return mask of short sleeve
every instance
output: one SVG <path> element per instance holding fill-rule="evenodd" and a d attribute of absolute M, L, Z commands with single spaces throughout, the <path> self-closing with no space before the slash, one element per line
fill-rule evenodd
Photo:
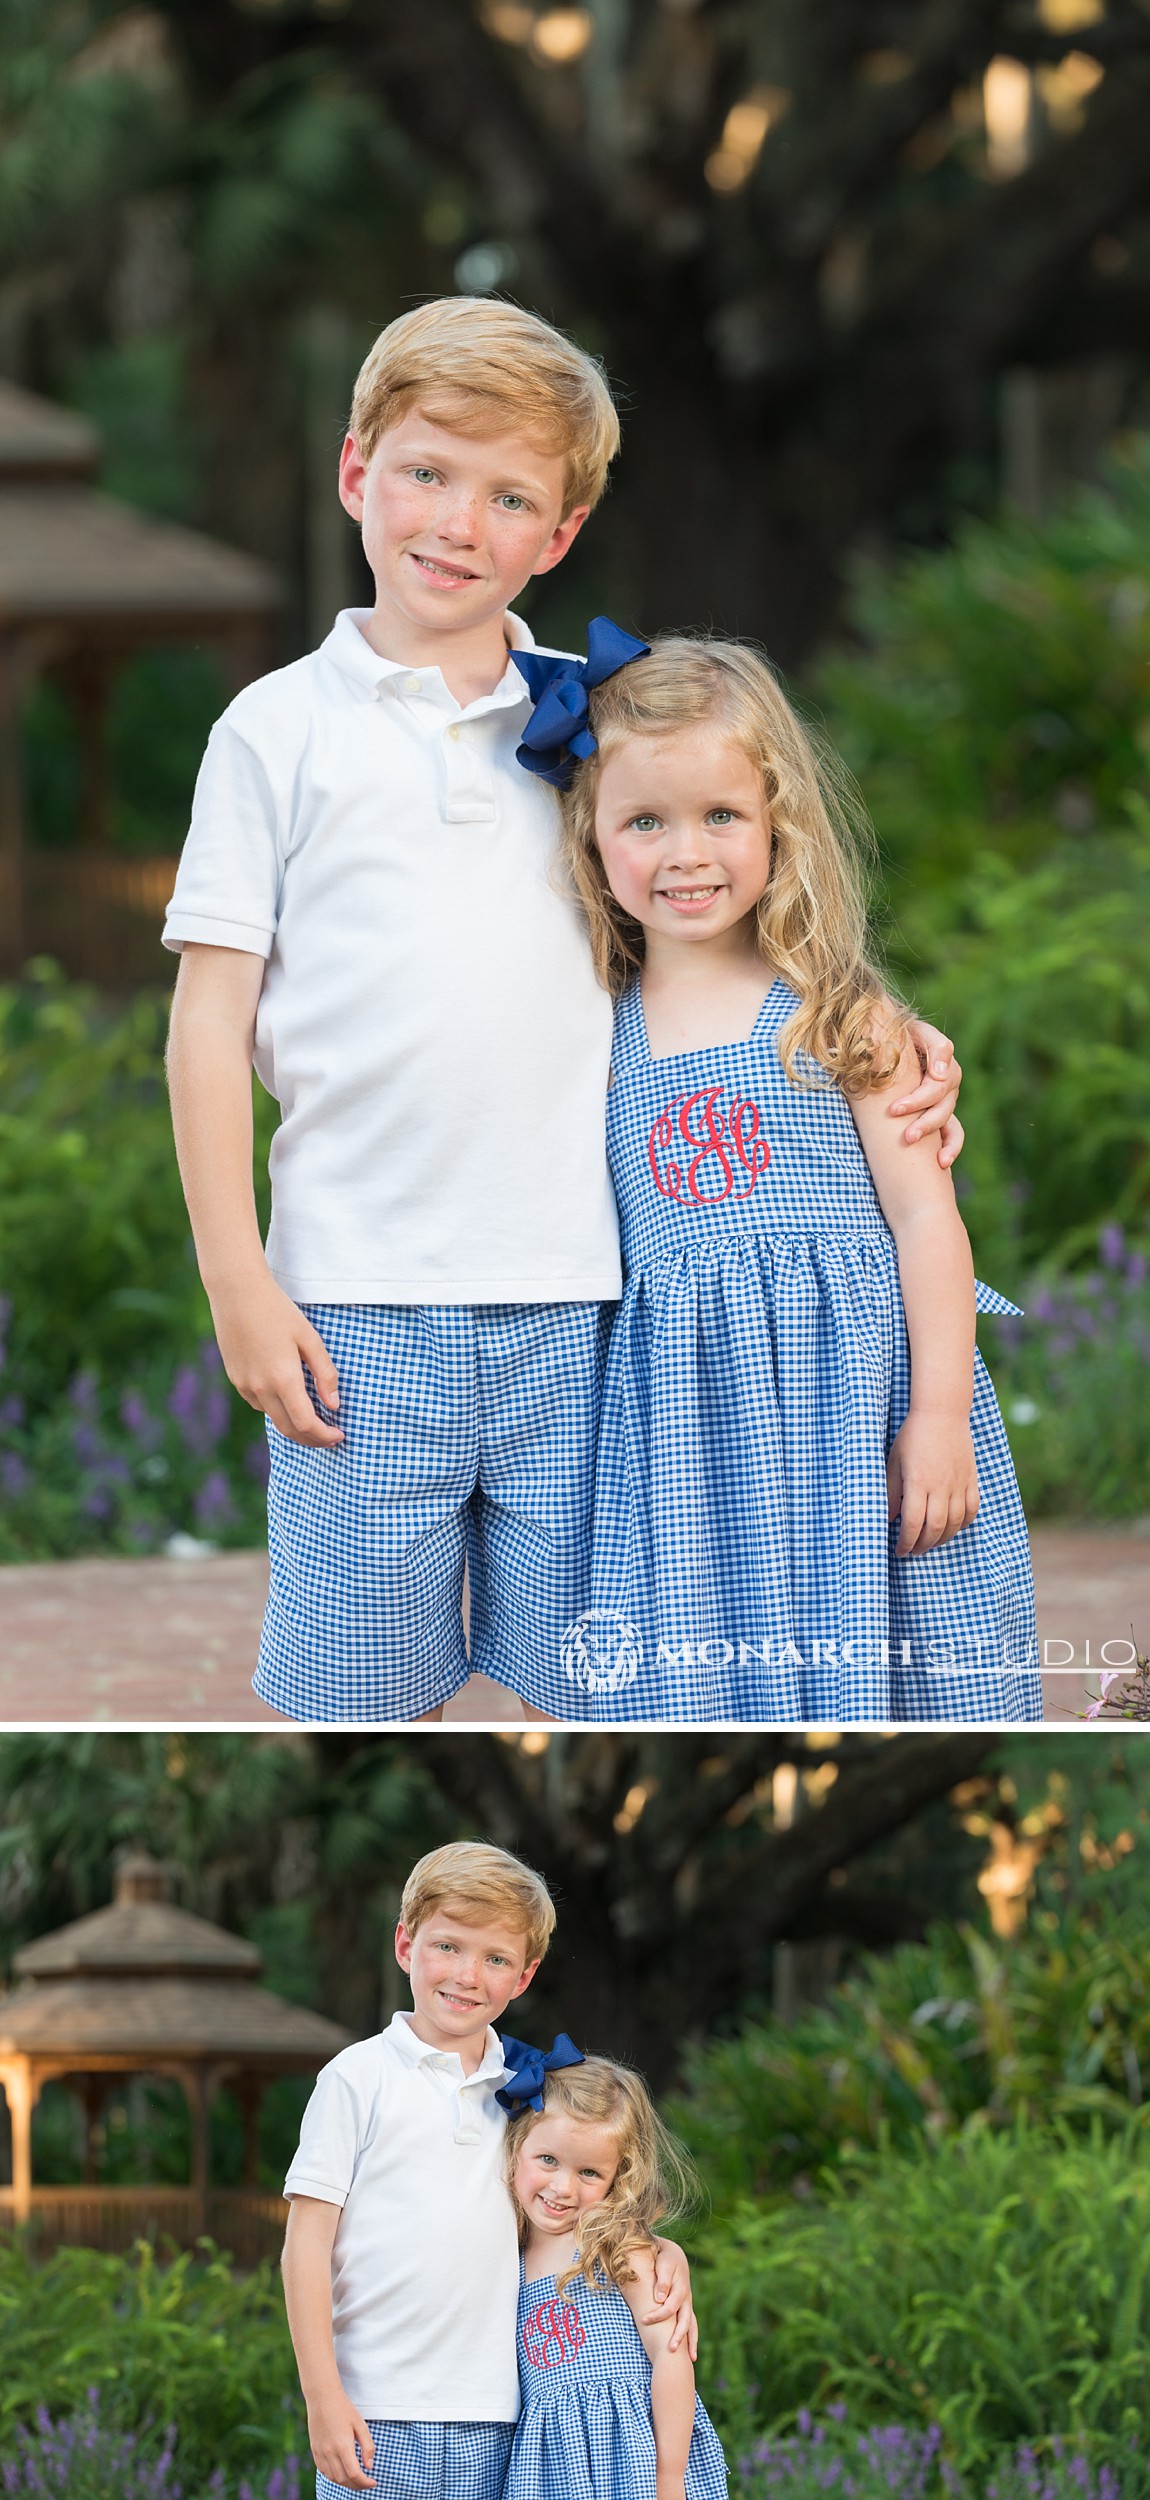
<path fill-rule="evenodd" d="M 197 780 L 190 824 L 163 933 L 164 946 L 178 952 L 189 941 L 226 947 L 267 957 L 275 935 L 285 843 L 284 810 L 262 756 L 228 713 L 213 728 Z"/>
<path fill-rule="evenodd" d="M 360 2099 L 352 2081 L 337 2060 L 321 2072 L 303 2115 L 299 2145 L 285 2178 L 284 2197 L 303 2195 L 343 2207 L 353 2180 L 361 2148 L 362 2118 Z"/>

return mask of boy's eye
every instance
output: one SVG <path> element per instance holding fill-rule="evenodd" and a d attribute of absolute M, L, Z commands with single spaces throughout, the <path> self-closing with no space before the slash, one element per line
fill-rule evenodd
<path fill-rule="evenodd" d="M 416 481 L 421 484 L 435 482 L 438 473 L 428 466 L 416 466 L 411 473 Z"/>
<path fill-rule="evenodd" d="M 517 511 L 524 511 L 528 508 L 526 498 L 520 495 L 508 493 L 499 497 L 501 508 Z"/>

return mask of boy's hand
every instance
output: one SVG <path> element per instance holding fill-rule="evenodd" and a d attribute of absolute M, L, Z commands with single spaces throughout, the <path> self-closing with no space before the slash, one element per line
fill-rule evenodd
<path fill-rule="evenodd" d="M 889 1105 L 889 1117 L 913 1116 L 904 1136 L 909 1144 L 937 1130 L 941 1134 L 937 1159 L 942 1169 L 951 1166 L 963 1149 L 965 1132 L 954 1111 L 963 1075 L 949 1038 L 920 1019 L 907 1019 L 907 1030 L 919 1060 L 923 1080 L 910 1095 L 902 1095 Z"/>
<path fill-rule="evenodd" d="M 333 2395 L 309 2403 L 307 2412 L 309 2441 L 316 2466 L 332 2483 L 354 2490 L 370 2490 L 374 2488 L 372 2480 L 373 2444 L 366 2423 L 340 2387 Z"/>
<path fill-rule="evenodd" d="M 698 2328 L 691 2295 L 690 2269 L 683 2251 L 673 2242 L 657 2237 L 655 2244 L 655 2263 L 652 2306 L 643 2322 L 657 2325 L 673 2314 L 675 2323 L 667 2346 L 670 2353 L 678 2350 L 685 2340 L 692 2362 L 698 2358 Z"/>
<path fill-rule="evenodd" d="M 936 1413 L 917 1413 L 912 1407 L 892 1446 L 887 1461 L 888 1505 L 891 1520 L 902 1514 L 897 1556 L 921 1555 L 954 1536 L 976 1517 L 979 1505 L 977 1469 L 968 1421 Z"/>
<path fill-rule="evenodd" d="M 242 1283 L 211 1296 L 216 1337 L 227 1375 L 241 1396 L 258 1411 L 265 1413 L 282 1434 L 302 1445 L 319 1448 L 335 1446 L 345 1438 L 340 1426 L 322 1421 L 310 1400 L 302 1366 L 311 1372 L 320 1402 L 329 1410 L 339 1409 L 338 1373 L 318 1333 L 266 1269 L 255 1268 Z"/>

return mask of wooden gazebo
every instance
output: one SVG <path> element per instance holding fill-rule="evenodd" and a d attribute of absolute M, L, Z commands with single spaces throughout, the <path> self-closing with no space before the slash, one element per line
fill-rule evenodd
<path fill-rule="evenodd" d="M 13 1960 L 18 1984 L 0 2000 L 0 2076 L 11 2120 L 12 2184 L 0 2188 L 0 2223 L 34 2224 L 40 2243 L 123 2248 L 149 2233 L 189 2245 L 206 2232 L 246 2264 L 279 2249 L 286 2211 L 280 2196 L 259 2189 L 257 2161 L 260 2099 L 270 2079 L 288 2073 L 313 2074 L 349 2041 L 341 2027 L 258 1986 L 261 1958 L 250 1943 L 174 1906 L 168 1870 L 141 1853 L 120 1864 L 112 1905 L 27 1945 Z M 137 2074 L 175 2078 L 187 2098 L 191 2120 L 191 2174 L 187 2187 L 104 2186 L 95 2182 L 94 2133 L 112 2078 Z M 44 2083 L 63 2079 L 78 2095 L 84 2115 L 88 2176 L 81 2186 L 37 2187 L 32 2173 L 32 2113 Z M 237 2190 L 212 2187 L 209 2162 L 209 2115 L 214 2094 L 226 2083 L 240 2104 L 246 2127 L 245 2185 Z"/>
<path fill-rule="evenodd" d="M 164 642 L 207 643 L 220 650 L 235 688 L 270 663 L 270 627 L 282 593 L 270 567 L 201 533 L 163 522 L 93 489 L 102 449 L 96 429 L 71 412 L 0 381 L 0 973 L 11 973 L 38 951 L 56 954 L 70 973 L 115 984 L 164 977 L 158 930 L 174 873 L 173 860 L 118 851 L 108 843 L 105 723 L 110 684 L 125 658 Z M 46 851 L 27 846 L 21 785 L 19 734 L 21 710 L 34 679 L 45 670 L 57 676 L 72 704 L 84 764 L 76 848 Z"/>

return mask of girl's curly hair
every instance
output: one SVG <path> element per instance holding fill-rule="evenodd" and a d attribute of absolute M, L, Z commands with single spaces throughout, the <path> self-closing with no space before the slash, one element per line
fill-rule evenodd
<path fill-rule="evenodd" d="M 597 974 L 616 998 L 643 963 L 644 933 L 610 891 L 594 833 L 598 785 L 604 764 L 625 737 L 664 735 L 706 722 L 718 724 L 745 753 L 761 776 L 773 836 L 770 875 L 757 907 L 758 945 L 765 962 L 797 993 L 798 1005 L 778 1037 L 786 1074 L 799 1083 L 835 1081 L 847 1091 L 865 1094 L 893 1076 L 905 1041 L 905 1021 L 884 1005 L 885 980 L 870 960 L 865 887 L 874 847 L 868 820 L 849 774 L 833 752 L 818 753 L 764 659 L 748 646 L 722 641 L 668 635 L 656 640 L 648 656 L 623 667 L 590 695 L 589 716 L 597 751 L 579 764 L 562 802 L 566 863 L 587 919 Z"/>
<path fill-rule="evenodd" d="M 581 2212 L 576 2227 L 577 2259 L 556 2279 L 559 2291 L 579 2275 L 595 2290 L 632 2279 L 634 2270 L 626 2261 L 631 2249 L 654 2246 L 656 2221 L 690 2211 L 702 2198 L 699 2179 L 687 2155 L 665 2128 L 638 2073 L 604 2058 L 588 2057 L 579 2065 L 549 2073 L 544 2082 L 544 2113 L 527 2110 L 512 2120 L 506 2137 L 506 2175 L 514 2196 L 514 2175 L 519 2153 L 533 2130 L 548 2117 L 559 2113 L 612 2130 L 619 2142 L 619 2164 L 605 2199 Z M 526 2220 L 519 2208 L 520 2240 L 526 2238 Z"/>

